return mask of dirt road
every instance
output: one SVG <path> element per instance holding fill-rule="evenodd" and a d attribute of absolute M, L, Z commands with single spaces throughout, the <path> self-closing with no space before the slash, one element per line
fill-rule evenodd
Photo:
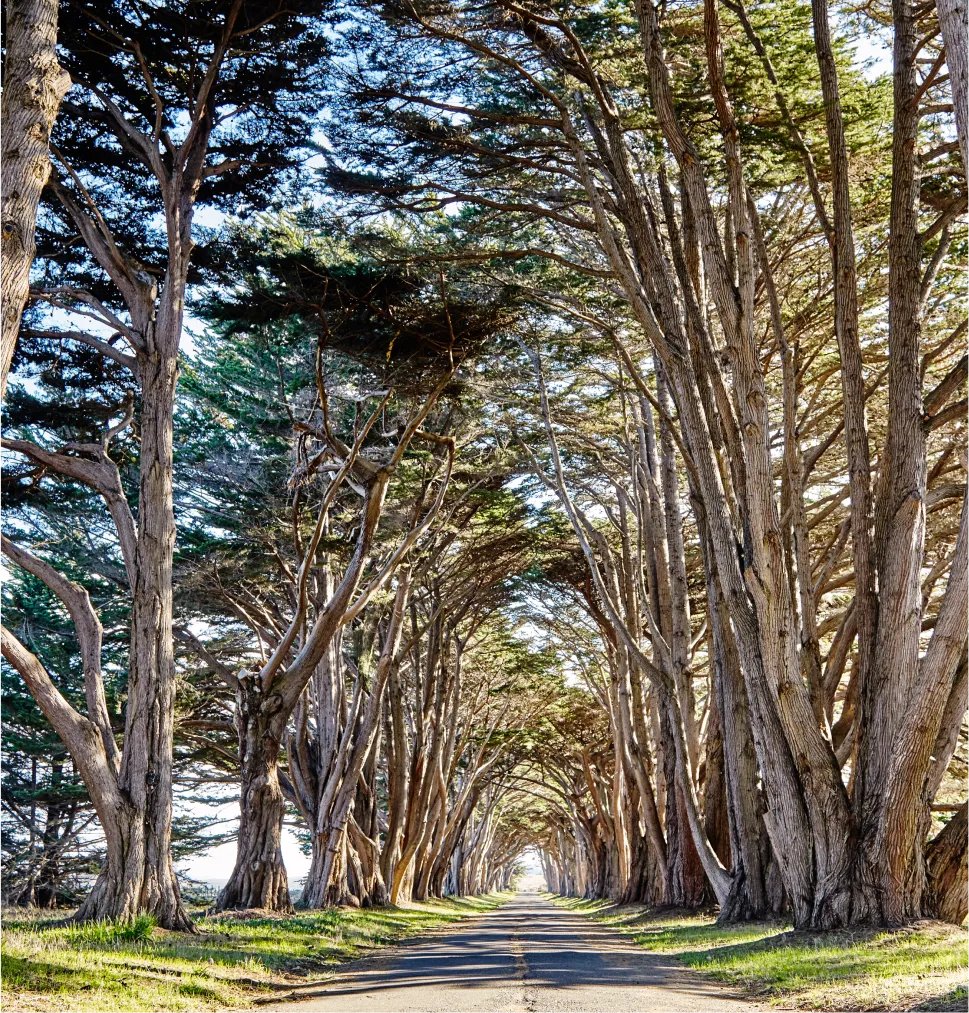
<path fill-rule="evenodd" d="M 760 1007 L 724 992 L 718 985 L 678 965 L 670 958 L 647 953 L 615 932 L 555 906 L 536 894 L 520 894 L 506 905 L 486 915 L 475 917 L 423 940 L 350 964 L 337 978 L 320 987 L 326 993 L 305 1001 L 283 1003 L 265 1008 L 293 1013 L 323 1011 L 359 1013 L 540 1013 L 558 1011 L 577 1013 L 643 1013 L 647 1011 L 683 1011 L 689 1013 L 712 1011 L 753 1011 Z"/>

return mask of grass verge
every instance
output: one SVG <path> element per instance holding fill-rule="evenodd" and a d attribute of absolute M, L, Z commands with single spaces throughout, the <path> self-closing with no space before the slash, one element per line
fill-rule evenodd
<path fill-rule="evenodd" d="M 967 1010 L 967 942 L 965 929 L 939 922 L 922 922 L 900 931 L 868 930 L 816 933 L 792 931 L 788 924 L 760 922 L 718 927 L 712 915 L 648 910 L 641 906 L 551 897 L 554 902 L 628 934 L 647 951 L 675 955 L 677 960 L 781 1009 L 800 1009 L 845 1013 L 849 1011 L 928 1010 Z"/>
<path fill-rule="evenodd" d="M 195 913 L 196 936 L 157 929 L 148 917 L 131 924 L 100 923 L 69 927 L 45 913 L 6 912 L 0 966 L 3 1008 L 7 1013 L 71 1011 L 201 1011 L 248 1008 L 259 998 L 290 991 L 295 987 L 327 977 L 338 963 L 378 947 L 501 905 L 511 894 L 497 894 L 479 897 L 428 901 L 403 908 L 367 909 L 340 908 L 281 916 L 253 911 L 209 916 Z"/>

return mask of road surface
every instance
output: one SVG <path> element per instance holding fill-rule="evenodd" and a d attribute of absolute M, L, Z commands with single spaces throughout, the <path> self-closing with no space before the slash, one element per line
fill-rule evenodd
<path fill-rule="evenodd" d="M 307 1000 L 283 1002 L 265 1008 L 292 1013 L 339 1011 L 346 1013 L 562 1013 L 610 1013 L 750 1011 L 760 1008 L 726 992 L 717 984 L 675 963 L 670 957 L 647 953 L 616 932 L 556 906 L 535 894 L 520 894 L 498 910 L 466 920 L 414 943 L 350 963 L 342 974 L 318 987 L 322 993 Z"/>

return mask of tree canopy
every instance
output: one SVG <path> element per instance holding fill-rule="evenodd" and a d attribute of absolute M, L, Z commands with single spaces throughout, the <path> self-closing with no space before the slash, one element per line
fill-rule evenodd
<path fill-rule="evenodd" d="M 690 908 L 715 905 L 723 921 L 790 916 L 798 929 L 965 919 L 968 526 L 966 499 L 966 172 L 959 47 L 944 4 L 688 0 L 675 4 L 355 0 L 342 4 L 175 3 L 145 9 L 120 0 L 109 5 L 61 4 L 50 73 L 71 75 L 48 140 L 52 172 L 39 200 L 34 261 L 5 406 L 4 859 L 8 897 L 17 903 L 79 903 L 79 919 L 154 915 L 166 928 L 192 930 L 175 863 L 190 850 L 235 838 L 239 856 L 215 904 L 221 910 L 394 904 L 509 885 L 530 853 L 557 893 Z M 293 826 L 312 859 L 297 897 L 280 844 Z M 221 826 L 215 810 L 238 794 L 239 826 Z"/>

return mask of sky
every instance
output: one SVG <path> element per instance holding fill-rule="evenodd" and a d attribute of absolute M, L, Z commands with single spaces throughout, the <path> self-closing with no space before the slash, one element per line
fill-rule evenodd
<path fill-rule="evenodd" d="M 195 880 L 221 886 L 230 876 L 234 865 L 236 854 L 236 841 L 230 841 L 178 863 L 178 871 L 187 875 Z M 284 827 L 282 839 L 283 857 L 291 889 L 298 888 L 307 875 L 310 865 L 310 859 L 300 851 L 296 836 L 290 828 Z M 233 802 L 230 807 L 237 812 L 237 803 Z"/>

